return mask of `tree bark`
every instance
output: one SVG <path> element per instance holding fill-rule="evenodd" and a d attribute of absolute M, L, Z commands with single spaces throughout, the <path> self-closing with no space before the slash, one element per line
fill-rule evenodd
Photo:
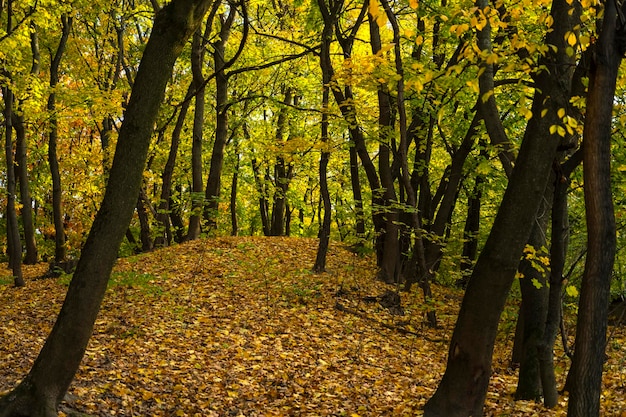
<path fill-rule="evenodd" d="M 174 0 L 157 13 L 150 38 L 145 48 L 122 125 L 106 191 L 84 247 L 65 300 L 56 322 L 29 374 L 15 389 L 0 400 L 0 417 L 32 416 L 52 417 L 57 415 L 57 408 L 64 396 L 78 368 L 90 337 L 119 247 L 130 222 L 139 192 L 151 136 L 157 113 L 162 102 L 166 85 L 171 76 L 174 63 L 192 33 L 196 30 L 211 1 L 206 0 L 186 1 Z"/>
<path fill-rule="evenodd" d="M 626 50 L 625 38 L 626 28 L 622 20 L 626 8 L 617 2 L 607 1 L 604 5 L 603 21 L 590 69 L 585 122 L 583 133 L 583 171 L 587 229 L 587 253 L 580 294 L 574 356 L 570 372 L 571 380 L 568 417 L 591 417 L 599 415 L 603 365 L 605 352 L 607 321 L 611 278 L 616 248 L 616 231 L 611 186 L 611 136 L 613 103 L 619 66 Z M 618 13 L 621 18 L 618 23 Z"/>

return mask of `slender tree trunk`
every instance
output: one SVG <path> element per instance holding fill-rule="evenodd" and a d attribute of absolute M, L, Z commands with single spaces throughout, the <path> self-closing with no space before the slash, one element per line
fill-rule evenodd
<path fill-rule="evenodd" d="M 231 186 L 230 204 L 231 222 L 231 236 L 237 236 L 238 234 L 237 206 L 237 199 L 238 177 L 238 173 L 240 166 L 240 157 L 239 152 L 237 149 L 236 156 L 235 170 L 232 177 Z"/>
<path fill-rule="evenodd" d="M 196 30 L 211 1 L 184 1 L 174 0 L 157 12 L 151 35 L 144 52 L 121 128 L 108 184 L 102 204 L 95 218 L 62 307 L 56 322 L 29 374 L 15 389 L 0 400 L 0 417 L 30 416 L 35 417 L 56 417 L 58 408 L 78 368 L 90 337 L 119 247 L 130 222 L 142 180 L 142 176 L 153 128 L 159 108 L 163 100 L 166 85 L 171 77 L 173 65 L 192 33 Z"/>
<path fill-rule="evenodd" d="M 355 229 L 357 241 L 357 247 L 361 249 L 364 245 L 364 240 L 366 236 L 365 221 L 362 197 L 360 178 L 359 173 L 358 156 L 354 147 L 351 143 L 349 150 L 350 160 L 350 168 L 351 188 L 352 190 L 355 208 Z"/>
<path fill-rule="evenodd" d="M 180 136 L 183 128 L 185 119 L 190 105 L 194 84 L 192 83 L 189 87 L 184 101 L 181 106 L 176 123 L 172 132 L 170 148 L 167 160 L 162 173 L 162 185 L 159 205 L 157 211 L 156 219 L 160 224 L 162 229 L 155 238 L 154 243 L 154 247 L 161 247 L 171 245 L 172 237 L 169 212 L 171 211 L 170 203 L 172 192 L 172 182 L 180 140 Z"/>
<path fill-rule="evenodd" d="M 169 202 L 170 211 L 169 215 L 172 226 L 174 230 L 174 239 L 177 243 L 181 243 L 186 239 L 185 228 L 182 210 L 180 203 L 182 196 L 182 188 L 179 183 L 176 187 L 178 198 L 179 199 L 175 199 L 171 196 Z"/>
<path fill-rule="evenodd" d="M 322 81 L 323 91 L 322 102 L 321 135 L 322 147 L 319 166 L 320 194 L 323 202 L 324 212 L 324 218 L 319 233 L 319 243 L 315 263 L 312 270 L 317 273 L 325 272 L 326 267 L 326 258 L 329 244 L 331 220 L 331 202 L 328 188 L 327 169 L 330 153 L 326 148 L 329 138 L 329 130 L 328 112 L 330 93 L 330 83 L 332 75 L 330 69 L 330 54 L 331 38 L 333 31 L 333 25 L 337 17 L 340 7 L 327 8 L 324 0 L 317 0 L 321 12 L 324 18 L 324 27 L 322 33 L 322 44 L 320 54 L 320 66 L 322 73 Z"/>
<path fill-rule="evenodd" d="M 61 60 L 65 51 L 72 23 L 72 18 L 65 15 L 61 17 L 63 28 L 63 32 L 55 53 L 51 58 L 50 75 L 50 83 L 51 91 L 48 97 L 47 108 L 49 115 L 48 150 L 48 161 L 50 169 L 52 181 L 52 203 L 53 217 L 55 232 L 55 265 L 62 265 L 66 260 L 67 255 L 66 244 L 66 238 L 63 219 L 62 188 L 60 170 L 57 153 L 58 127 L 58 122 L 56 110 L 56 96 L 55 89 L 59 80 L 59 68 Z"/>
<path fill-rule="evenodd" d="M 270 235 L 275 236 L 280 236 L 284 235 L 284 221 L 286 202 L 286 194 L 290 180 L 288 172 L 293 168 L 287 166 L 283 155 L 277 155 L 274 167 L 274 189 L 270 231 Z M 285 90 L 283 102 L 284 106 L 280 108 L 276 123 L 276 142 L 280 150 L 285 140 L 284 137 L 289 128 L 288 119 L 287 106 L 293 103 L 293 90 L 288 86 Z"/>
<path fill-rule="evenodd" d="M 251 161 L 252 166 L 255 180 L 256 187 L 259 194 L 259 207 L 262 225 L 263 233 L 266 237 L 271 235 L 271 225 L 269 215 L 269 205 L 267 197 L 266 185 L 266 181 L 261 177 L 261 170 L 257 161 L 254 157 Z"/>
<path fill-rule="evenodd" d="M 626 8 L 617 2 L 608 1 L 604 5 L 603 23 L 590 69 L 585 122 L 583 134 L 583 169 L 587 230 L 587 254 L 580 295 L 573 364 L 570 372 L 572 376 L 568 409 L 568 417 L 591 417 L 599 415 L 603 365 L 605 352 L 607 321 L 611 278 L 616 248 L 616 230 L 611 188 L 611 136 L 613 103 L 619 66 L 626 50 L 626 28 L 622 19 Z"/>
<path fill-rule="evenodd" d="M 148 212 L 150 204 L 146 193 L 144 189 L 142 189 L 137 200 L 136 209 L 140 224 L 140 230 L 141 252 L 149 252 L 154 248 L 153 244 L 153 240 L 151 234 L 151 230 Z"/>
<path fill-rule="evenodd" d="M 400 178 L 406 193 L 406 201 L 411 217 L 411 227 L 415 232 L 414 245 L 410 261 L 410 270 L 415 271 L 419 270 L 420 276 L 419 282 L 427 302 L 433 298 L 430 286 L 431 274 L 426 264 L 425 252 L 422 235 L 422 226 L 417 207 L 416 194 L 412 187 L 408 164 L 408 128 L 404 92 L 404 70 L 400 47 L 400 28 L 396 17 L 387 0 L 380 0 L 393 30 L 394 58 L 396 74 L 398 79 L 397 84 L 396 104 L 399 118 L 399 133 L 400 139 L 398 147 L 398 155 L 400 162 Z M 431 309 L 427 313 L 427 320 L 430 327 L 437 327 L 437 322 L 435 311 Z"/>
<path fill-rule="evenodd" d="M 200 29 L 193 36 L 191 56 L 191 65 L 193 77 L 193 82 L 195 94 L 195 105 L 193 125 L 192 154 L 192 212 L 190 217 L 187 236 L 187 240 L 193 240 L 198 238 L 201 233 L 201 219 L 204 203 L 203 172 L 203 137 L 205 102 L 205 94 L 204 77 L 202 73 L 202 69 L 204 62 L 204 48 Z"/>
<path fill-rule="evenodd" d="M 5 103 L 5 153 L 7 169 L 6 174 L 7 210 L 6 214 L 7 220 L 7 242 L 9 261 L 9 265 L 13 273 L 14 283 L 16 287 L 25 286 L 22 273 L 22 248 L 17 216 L 15 205 L 16 193 L 16 187 L 15 170 L 13 158 L 13 140 L 12 135 L 13 131 L 12 118 L 14 97 L 10 87 L 3 87 L 3 95 Z"/>
<path fill-rule="evenodd" d="M 215 80 L 216 86 L 216 124 L 215 139 L 212 151 L 210 168 L 205 193 L 206 205 L 204 211 L 204 218 L 207 224 L 208 230 L 215 230 L 217 226 L 218 207 L 221 188 L 221 179 L 224 156 L 224 150 L 228 137 L 228 78 L 225 71 L 225 47 L 229 37 L 231 29 L 236 13 L 235 8 L 231 6 L 227 17 L 222 16 L 221 21 L 220 34 L 218 39 L 213 45 L 214 52 L 213 53 L 214 67 L 216 72 Z"/>
<path fill-rule="evenodd" d="M 24 264 L 32 265 L 37 263 L 38 259 L 38 254 L 35 236 L 35 231 L 33 213 L 32 200 L 30 192 L 27 157 L 26 132 L 23 117 L 13 113 L 13 123 L 16 134 L 16 148 L 15 152 L 16 164 L 16 178 L 19 182 L 20 198 L 22 206 L 21 211 L 24 239 L 24 244 L 26 251 L 24 259 Z"/>

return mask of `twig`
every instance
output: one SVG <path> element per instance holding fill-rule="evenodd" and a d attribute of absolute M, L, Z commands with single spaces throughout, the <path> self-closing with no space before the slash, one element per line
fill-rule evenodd
<path fill-rule="evenodd" d="M 368 321 L 373 322 L 385 328 L 396 331 L 402 334 L 408 334 L 418 336 L 430 342 L 435 343 L 442 343 L 447 340 L 441 339 L 433 339 L 423 334 L 418 333 L 404 328 L 399 326 L 388 324 L 377 320 L 371 317 L 364 313 L 350 308 L 345 306 L 337 301 L 335 305 L 335 309 L 344 312 L 355 315 Z"/>

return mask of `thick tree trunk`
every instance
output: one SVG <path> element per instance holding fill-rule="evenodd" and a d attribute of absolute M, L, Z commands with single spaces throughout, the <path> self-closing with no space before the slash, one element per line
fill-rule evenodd
<path fill-rule="evenodd" d="M 554 0 L 551 13 L 555 23 L 546 37 L 546 44 L 555 45 L 546 56 L 540 59 L 540 65 L 545 65 L 547 69 L 538 73 L 536 77 L 536 91 L 532 109 L 534 117 L 529 120 L 516 162 L 490 234 L 470 278 L 450 345 L 446 371 L 436 392 L 425 406 L 425 417 L 445 416 L 456 417 L 481 416 L 491 371 L 491 361 L 499 319 L 516 272 L 523 249 L 528 240 L 531 228 L 545 190 L 560 137 L 556 134 L 549 134 L 551 126 L 562 123 L 557 110 L 568 108 L 571 74 L 574 67 L 574 57 L 567 56 L 565 35 L 579 21 L 575 6 L 564 0 Z"/>
<path fill-rule="evenodd" d="M 173 64 L 184 47 L 187 40 L 197 28 L 211 1 L 186 1 L 174 0 L 157 13 L 151 35 L 144 52 L 122 125 L 105 195 L 86 242 L 60 313 L 54 326 L 31 370 L 18 387 L 0 400 L 0 417 L 30 416 L 52 417 L 57 415 L 57 408 L 68 388 L 82 359 L 94 325 L 121 242 L 130 222 L 142 180 L 142 176 L 155 119 L 163 99 L 165 87 L 171 76 Z"/>
<path fill-rule="evenodd" d="M 520 363 L 518 383 L 514 399 L 521 400 L 531 400 L 540 401 L 542 390 L 539 368 L 539 347 L 543 339 L 548 300 L 547 271 L 548 265 L 544 265 L 540 257 L 547 259 L 548 253 L 544 252 L 549 214 L 548 200 L 551 199 L 552 187 L 548 187 L 537 218 L 534 222 L 528 243 L 529 251 L 520 263 L 519 270 L 521 275 L 520 282 L 522 301 L 518 317 L 523 323 L 520 329 L 523 337 L 514 341 L 521 344 L 520 349 Z"/>
<path fill-rule="evenodd" d="M 619 66 L 626 49 L 625 39 L 626 29 L 621 18 L 618 23 L 618 16 L 623 17 L 626 8 L 616 2 L 609 1 L 604 4 L 604 18 L 590 69 L 585 124 L 583 134 L 583 168 L 587 231 L 587 254 L 580 295 L 573 364 L 570 373 L 572 382 L 568 407 L 568 417 L 591 417 L 599 415 L 603 365 L 605 352 L 607 321 L 611 278 L 616 248 L 616 230 L 611 188 L 611 136 L 613 103 Z"/>

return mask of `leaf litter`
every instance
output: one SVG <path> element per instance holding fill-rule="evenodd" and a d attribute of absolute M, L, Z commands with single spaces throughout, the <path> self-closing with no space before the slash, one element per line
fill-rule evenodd
<path fill-rule="evenodd" d="M 340 243 L 330 243 L 326 274 L 311 273 L 318 241 L 298 238 L 226 237 L 191 242 L 119 260 L 115 268 L 94 332 L 79 370 L 62 405 L 61 416 L 75 410 L 97 416 L 419 416 L 426 400 L 432 395 L 444 371 L 448 345 L 462 297 L 461 291 L 434 285 L 435 303 L 426 306 L 419 292 L 401 293 L 402 315 L 373 301 L 394 288 L 375 280 L 375 261 L 370 257 L 360 257 Z M 0 392 L 8 392 L 28 372 L 54 322 L 62 302 L 69 278 L 35 279 L 45 272 L 46 265 L 25 266 L 26 288 L 13 288 L 7 279 L 0 287 Z M 513 400 L 517 372 L 509 368 L 514 326 L 504 321 L 500 328 L 485 414 L 493 416 L 565 416 L 567 402 L 563 398 L 554 410 L 547 410 L 539 403 Z M 602 404 L 605 415 L 620 415 L 626 396 L 626 378 L 622 373 L 626 355 L 626 335 L 622 328 L 616 328 L 608 345 Z M 434 330 L 425 325 L 428 308 L 436 309 L 440 327 Z M 556 357 L 562 386 L 568 364 L 557 345 Z"/>

